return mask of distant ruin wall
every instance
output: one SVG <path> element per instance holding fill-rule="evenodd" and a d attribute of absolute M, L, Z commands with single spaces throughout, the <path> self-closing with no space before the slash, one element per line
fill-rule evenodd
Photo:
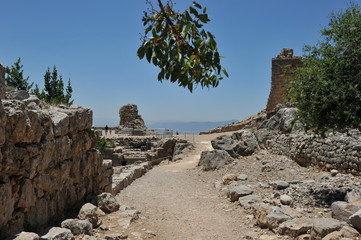
<path fill-rule="evenodd" d="M 59 107 L 47 106 L 33 95 L 23 101 L 11 99 L 2 100 L 0 106 L 0 162 L 0 239 L 23 230 L 34 231 L 52 222 L 62 219 L 69 210 L 75 210 L 83 204 L 90 195 L 97 194 L 104 191 L 111 191 L 111 178 L 112 170 L 108 163 L 104 165 L 101 157 L 94 148 L 96 140 L 91 130 L 92 122 L 92 110 L 79 107 Z"/>
<path fill-rule="evenodd" d="M 285 48 L 281 52 L 277 57 L 272 59 L 272 71 L 271 88 L 266 109 L 267 112 L 271 111 L 275 108 L 277 104 L 284 104 L 287 99 L 288 81 L 291 75 L 290 70 L 293 68 L 299 67 L 303 65 L 302 59 L 299 57 L 293 57 L 293 50 Z"/>

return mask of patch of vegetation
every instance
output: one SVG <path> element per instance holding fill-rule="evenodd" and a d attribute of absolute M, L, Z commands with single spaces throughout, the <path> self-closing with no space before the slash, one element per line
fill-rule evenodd
<path fill-rule="evenodd" d="M 349 128 L 361 128 L 361 18 L 361 10 L 359 6 L 355 4 L 351 4 L 346 10 L 331 14 L 328 26 L 321 30 L 322 38 L 316 46 L 304 46 L 304 67 L 297 69 L 293 78 L 290 83 L 290 97 L 298 109 L 298 117 L 307 129 L 312 129 L 322 134 L 329 130 L 345 131 Z"/>
<path fill-rule="evenodd" d="M 41 99 L 51 104 L 63 104 L 70 105 L 74 102 L 71 100 L 73 89 L 72 89 L 70 80 L 69 78 L 67 86 L 64 90 L 64 83 L 62 77 L 62 75 L 58 75 L 58 71 L 57 70 L 55 65 L 52 72 L 50 72 L 50 68 L 48 68 L 44 76 L 44 85 L 45 87 L 41 92 L 37 84 L 32 92 L 34 94 L 40 99 Z"/>
<path fill-rule="evenodd" d="M 105 137 L 101 137 L 98 141 L 97 146 L 96 144 L 96 149 L 100 151 L 103 154 L 105 152 L 106 148 L 111 148 L 115 147 L 115 143 L 112 141 L 106 139 Z"/>
<path fill-rule="evenodd" d="M 7 89 L 11 89 L 22 90 L 29 92 L 33 85 L 33 83 L 29 83 L 29 75 L 26 79 L 23 75 L 23 65 L 21 65 L 21 58 L 19 57 L 18 59 L 10 68 L 8 67 L 5 68 L 5 84 L 7 88 Z"/>

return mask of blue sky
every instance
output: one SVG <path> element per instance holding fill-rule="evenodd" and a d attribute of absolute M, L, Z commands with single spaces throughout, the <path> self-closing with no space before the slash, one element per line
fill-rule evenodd
<path fill-rule="evenodd" d="M 276 56 L 282 48 L 293 48 L 296 55 L 301 55 L 303 44 L 315 44 L 320 38 L 320 29 L 327 25 L 329 16 L 332 11 L 338 11 L 347 7 L 350 2 L 345 0 L 252 0 L 247 1 L 237 0 L 198 0 L 200 4 L 207 6 L 211 22 L 204 27 L 216 36 L 220 54 L 226 57 L 222 60 L 222 64 L 231 76 L 227 79 L 223 80 L 217 88 L 206 89 L 198 88 L 192 93 L 171 83 L 157 81 L 158 69 L 144 60 L 139 60 L 135 53 L 141 43 L 140 34 L 144 32 L 141 17 L 146 8 L 145 0 L 66 0 L 60 1 L 38 0 L 34 1 L 24 0 L 3 0 L 1 4 L 0 23 L 0 63 L 10 66 L 21 56 L 24 67 L 24 75 L 31 76 L 29 80 L 43 87 L 43 76 L 47 68 L 56 65 L 64 79 L 71 78 L 74 94 L 75 104 L 93 109 L 94 125 L 115 125 L 119 120 L 118 111 L 121 106 L 130 103 L 137 104 L 140 113 L 147 122 L 170 121 L 214 121 L 242 119 L 258 112 L 265 107 L 270 89 L 271 77 L 271 59 Z M 183 10 L 191 4 L 190 0 L 176 0 L 176 9 Z M 352 2 L 360 4 L 361 0 Z"/>

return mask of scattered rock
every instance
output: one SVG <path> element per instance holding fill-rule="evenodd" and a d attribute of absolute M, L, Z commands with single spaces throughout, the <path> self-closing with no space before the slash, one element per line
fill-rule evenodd
<path fill-rule="evenodd" d="M 234 187 L 229 190 L 229 197 L 231 202 L 238 201 L 240 197 L 246 196 L 252 194 L 253 192 L 253 190 L 247 186 L 243 185 L 239 185 L 239 186 Z"/>
<path fill-rule="evenodd" d="M 204 171 L 212 170 L 220 168 L 234 161 L 234 160 L 226 151 L 222 150 L 214 150 L 210 151 L 203 151 L 201 154 L 200 160 L 197 166 L 201 166 Z"/>
<path fill-rule="evenodd" d="M 261 204 L 257 206 L 255 206 L 254 211 L 253 213 L 256 220 L 256 224 L 263 228 L 267 228 L 272 229 L 277 228 L 281 223 L 291 219 L 294 217 L 284 213 L 280 207 L 272 206 L 265 204 Z"/>
<path fill-rule="evenodd" d="M 18 234 L 17 234 L 15 239 L 13 240 L 40 240 L 40 238 L 36 233 L 30 232 L 22 232 Z"/>
<path fill-rule="evenodd" d="M 333 202 L 331 206 L 332 213 L 332 217 L 338 220 L 343 221 L 350 223 L 350 216 L 357 212 L 357 211 L 361 209 L 361 206 L 356 206 L 346 202 L 342 201 L 335 201 L 337 202 Z"/>
<path fill-rule="evenodd" d="M 332 169 L 331 172 L 330 172 L 332 177 L 334 177 L 339 173 L 338 170 L 334 169 Z"/>
<path fill-rule="evenodd" d="M 64 220 L 61 224 L 61 227 L 64 228 L 70 229 L 73 234 L 76 235 L 84 234 L 87 235 L 92 235 L 93 227 L 91 223 L 90 223 L 88 219 L 84 220 L 74 219 L 66 219 L 68 220 Z"/>
<path fill-rule="evenodd" d="M 314 220 L 311 218 L 305 217 L 301 217 L 303 218 L 295 218 L 281 223 L 278 229 L 278 233 L 282 235 L 288 235 L 292 237 L 296 237 L 306 233 L 312 228 L 314 224 Z"/>
<path fill-rule="evenodd" d="M 230 183 L 232 181 L 236 181 L 237 179 L 237 175 L 235 174 L 227 174 L 223 176 L 222 179 L 223 184 L 226 185 Z"/>
<path fill-rule="evenodd" d="M 355 239 L 358 237 L 360 237 L 360 235 L 357 230 L 353 228 L 348 226 L 343 226 L 339 231 L 335 231 L 325 236 L 322 240 L 332 240 L 347 239 Z"/>
<path fill-rule="evenodd" d="M 251 204 L 256 202 L 262 199 L 260 198 L 262 197 L 255 195 L 247 195 L 249 196 L 240 197 L 239 200 L 238 200 L 241 207 L 244 207 Z"/>
<path fill-rule="evenodd" d="M 259 233 L 253 231 L 249 231 L 250 232 L 246 232 L 244 235 L 244 239 L 247 240 L 258 240 L 260 235 Z"/>
<path fill-rule="evenodd" d="M 248 178 L 249 177 L 245 174 L 241 174 L 237 176 L 237 179 L 243 181 L 247 180 Z"/>
<path fill-rule="evenodd" d="M 361 206 L 361 190 L 359 189 L 354 189 L 351 191 L 347 192 L 345 197 L 345 201 L 354 205 Z"/>
<path fill-rule="evenodd" d="M 311 238 L 316 240 L 320 240 L 328 234 L 332 232 L 340 230 L 342 227 L 347 225 L 346 222 L 340 221 L 336 219 L 330 218 L 315 218 L 314 220 L 314 224 L 311 230 Z"/>
<path fill-rule="evenodd" d="M 100 224 L 97 213 L 98 209 L 96 206 L 90 203 L 86 203 L 80 210 L 78 216 L 78 218 L 82 220 L 86 220 L 87 219 L 92 224 L 93 228 L 95 228 L 100 225 Z"/>
<path fill-rule="evenodd" d="M 112 194 L 108 193 L 103 193 L 97 196 L 96 195 L 95 201 L 96 205 L 103 211 L 106 213 L 109 213 L 114 212 L 118 210 L 120 206 L 116 199 Z"/>
<path fill-rule="evenodd" d="M 358 210 L 358 211 L 349 217 L 349 219 L 353 226 L 359 231 L 361 231 L 361 210 Z"/>
<path fill-rule="evenodd" d="M 268 183 L 274 188 L 274 189 L 279 190 L 285 189 L 289 187 L 289 183 L 285 181 L 279 180 L 275 180 L 277 181 L 272 181 Z"/>
<path fill-rule="evenodd" d="M 280 202 L 285 205 L 291 205 L 291 204 L 293 200 L 289 195 L 281 195 L 280 198 Z"/>
<path fill-rule="evenodd" d="M 259 240 L 278 240 L 280 239 L 276 236 L 266 235 L 261 235 L 259 238 Z"/>
<path fill-rule="evenodd" d="M 41 237 L 41 240 L 73 240 L 75 239 L 72 233 L 69 229 L 57 227 L 54 227 L 50 229 L 45 235 Z"/>

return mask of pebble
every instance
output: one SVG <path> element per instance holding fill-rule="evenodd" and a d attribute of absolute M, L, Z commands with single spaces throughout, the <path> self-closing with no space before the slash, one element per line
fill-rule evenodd
<path fill-rule="evenodd" d="M 284 205 L 291 205 L 293 200 L 292 197 L 291 197 L 288 195 L 284 195 L 286 194 L 280 196 L 280 202 Z"/>

